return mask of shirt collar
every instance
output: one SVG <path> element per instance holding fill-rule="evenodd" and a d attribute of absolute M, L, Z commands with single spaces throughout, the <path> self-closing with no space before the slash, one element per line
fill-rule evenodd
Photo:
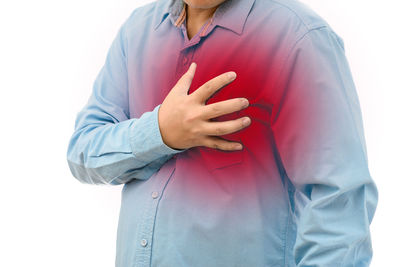
<path fill-rule="evenodd" d="M 227 0 L 221 4 L 214 13 L 212 22 L 215 26 L 219 26 L 231 30 L 240 35 L 243 31 L 244 25 L 253 5 L 256 0 Z M 157 29 L 162 22 L 166 19 L 167 15 L 170 15 L 171 22 L 176 26 L 180 26 L 184 20 L 186 15 L 184 10 L 185 4 L 182 0 L 158 0 L 157 7 L 155 29 Z"/>

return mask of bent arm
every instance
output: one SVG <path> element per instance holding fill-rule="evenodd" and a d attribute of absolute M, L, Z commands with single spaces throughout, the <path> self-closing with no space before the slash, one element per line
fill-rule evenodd
<path fill-rule="evenodd" d="M 107 184 L 116 185 L 126 183 L 133 179 L 147 179 L 157 172 L 164 163 L 175 154 L 186 150 L 176 150 L 169 147 L 163 142 L 160 132 L 158 121 L 158 112 L 160 105 L 156 106 L 152 111 L 145 112 L 138 118 L 129 118 L 128 78 L 125 53 L 126 43 L 125 45 L 124 24 L 119 31 L 109 50 L 106 61 L 95 81 L 92 93 L 87 103 L 77 116 L 75 123 L 75 129 L 68 146 L 67 157 L 69 167 L 73 176 L 83 183 L 96 184 Z"/>
<path fill-rule="evenodd" d="M 287 177 L 295 189 L 291 194 L 294 203 L 293 212 L 297 233 L 294 249 L 296 266 L 368 266 L 372 256 L 372 248 L 369 228 L 377 203 L 377 190 L 369 172 L 360 109 L 356 91 L 345 56 L 342 41 L 333 31 L 325 27 L 309 31 L 295 46 L 285 65 L 279 86 L 282 90 L 274 107 L 272 127 L 276 143 Z"/>

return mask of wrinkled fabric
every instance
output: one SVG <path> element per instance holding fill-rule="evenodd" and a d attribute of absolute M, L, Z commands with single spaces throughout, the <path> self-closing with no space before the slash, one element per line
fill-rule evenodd
<path fill-rule="evenodd" d="M 343 41 L 324 20 L 303 4 L 293 0 L 226 0 L 191 40 L 187 38 L 184 2 L 176 0 L 160 0 L 135 9 L 120 29 L 110 48 L 104 65 L 94 83 L 92 93 L 87 103 L 77 115 L 74 132 L 68 146 L 67 159 L 72 175 L 82 183 L 95 184 L 123 185 L 117 238 L 116 267 L 138 266 L 368 266 L 373 255 L 369 227 L 377 205 L 378 192 L 369 172 L 359 101 L 345 54 Z M 244 150 L 229 152 L 204 147 L 176 150 L 163 143 L 158 123 L 158 111 L 163 100 L 192 62 L 198 65 L 189 95 L 208 80 L 224 72 L 234 70 L 238 78 L 209 99 L 208 104 L 238 97 L 246 97 L 250 103 L 249 108 L 214 119 L 220 121 L 249 116 L 252 120 L 250 127 L 222 137 L 243 143 Z"/>

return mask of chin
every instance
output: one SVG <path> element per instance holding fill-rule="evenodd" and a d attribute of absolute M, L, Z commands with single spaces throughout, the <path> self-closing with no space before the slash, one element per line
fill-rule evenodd
<path fill-rule="evenodd" d="M 185 3 L 189 6 L 193 8 L 197 8 L 206 9 L 213 8 L 226 1 L 227 0 L 184 0 Z"/>

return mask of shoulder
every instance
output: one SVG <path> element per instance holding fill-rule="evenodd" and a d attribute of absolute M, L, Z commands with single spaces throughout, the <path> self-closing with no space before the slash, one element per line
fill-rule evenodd
<path fill-rule="evenodd" d="M 269 2 L 273 5 L 280 8 L 281 12 L 279 14 L 283 20 L 296 20 L 304 27 L 308 30 L 310 30 L 326 26 L 327 27 L 329 26 L 327 22 L 318 14 L 308 6 L 300 1 L 294 0 L 269 0 L 263 2 Z"/>
<path fill-rule="evenodd" d="M 124 22 L 123 26 L 126 32 L 132 32 L 132 30 L 139 29 L 144 30 L 152 26 L 155 22 L 155 18 L 159 15 L 163 14 L 158 14 L 162 8 L 166 1 L 154 1 L 149 3 L 148 3 L 139 7 L 135 8 Z"/>
<path fill-rule="evenodd" d="M 305 4 L 296 0 L 256 0 L 250 15 L 254 21 L 258 22 L 258 29 L 266 29 L 268 34 L 276 34 L 281 36 L 284 35 L 290 39 L 297 40 L 301 38 L 310 31 L 321 29 L 326 29 L 331 30 L 331 28 L 327 21 Z"/>

